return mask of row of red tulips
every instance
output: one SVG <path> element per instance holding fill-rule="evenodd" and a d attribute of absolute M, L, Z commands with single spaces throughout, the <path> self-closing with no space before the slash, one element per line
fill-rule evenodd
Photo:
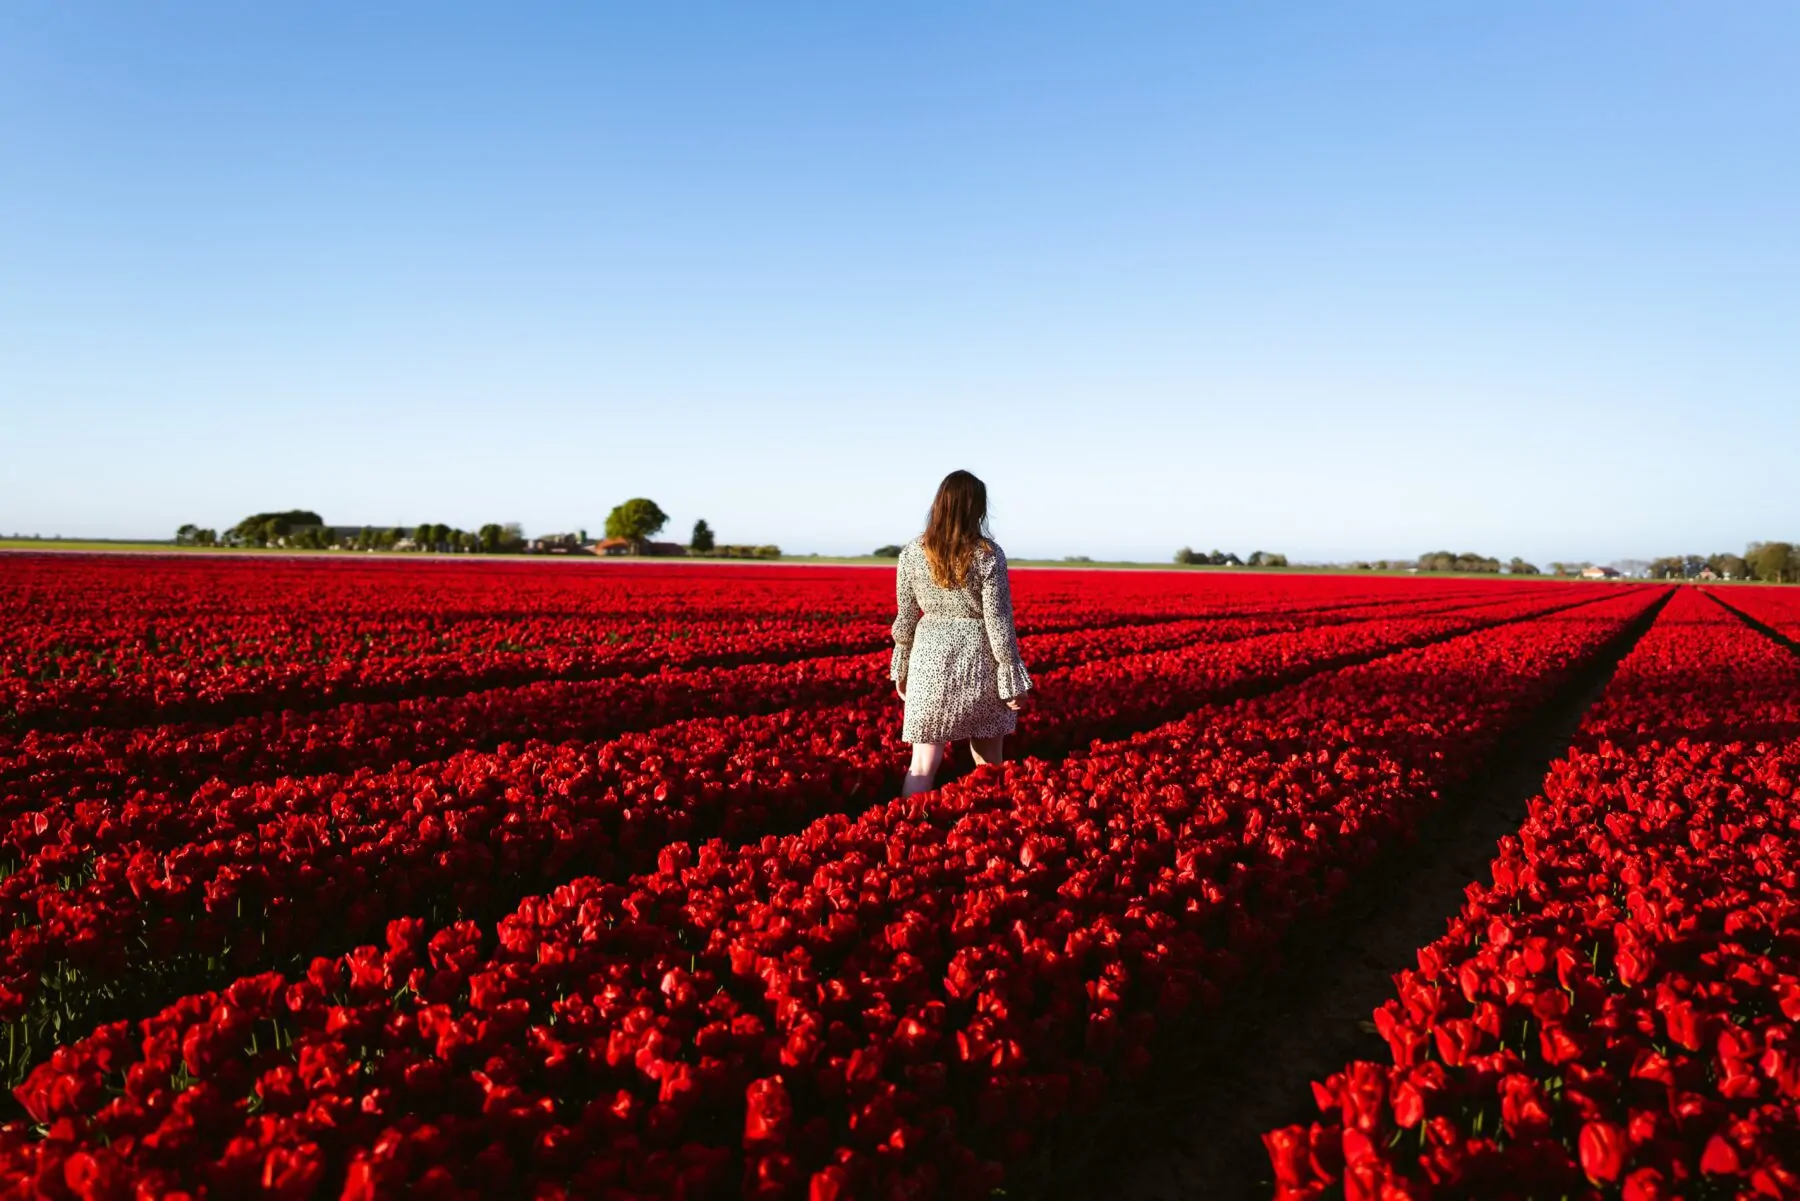
<path fill-rule="evenodd" d="M 185 556 L 121 559 L 109 556 L 10 555 L 0 579 L 0 605 L 18 616 L 17 629 L 54 623 L 76 644 L 104 647 L 115 637 L 157 630 L 160 623 L 202 618 L 278 620 L 300 631 L 326 614 L 356 621 L 449 623 L 520 618 L 572 618 L 598 623 L 657 614 L 688 621 L 736 620 L 745 617 L 880 620 L 891 613 L 892 572 L 856 569 L 605 563 L 567 570 L 567 564 L 494 561 L 286 561 L 196 560 Z M 1199 610 L 1288 603 L 1302 608 L 1357 599 L 1372 602 L 1491 592 L 1498 582 L 1234 574 L 1104 573 L 1020 569 L 1013 597 L 1022 624 L 1035 624 L 1047 615 L 1086 617 L 1082 624 L 1192 615 Z M 107 635 L 84 641 L 84 636 L 104 625 Z"/>
<path fill-rule="evenodd" d="M 881 689 L 842 704 L 749 717 L 699 718 L 597 744 L 543 744 L 461 753 L 433 764 L 135 796 L 122 803 L 51 800 L 12 821 L 4 837 L 19 863 L 0 884 L 0 921 L 8 926 L 0 956 L 0 1019 L 11 1023 L 8 1066 L 15 1071 L 39 1056 L 57 1028 L 84 1028 L 90 1015 L 187 988 L 232 969 L 245 970 L 374 935 L 395 914 L 482 914 L 581 870 L 603 873 L 642 866 L 669 839 L 718 835 L 735 840 L 797 825 L 821 813 L 863 807 L 895 789 L 906 749 L 897 741 L 896 701 Z M 1040 674 L 1041 701 L 1020 729 L 1022 751 L 1046 756 L 1187 712 L 1203 701 L 1543 610 L 1541 601 L 1490 604 L 1461 612 L 1328 626 L 1097 661 Z"/>
<path fill-rule="evenodd" d="M 1266 1135 L 1282 1198 L 1526 1197 L 1792 1197 L 1800 1194 L 1800 713 L 1800 661 L 1698 593 L 1685 590 L 1623 664 L 1566 758 L 1554 765 L 1520 832 L 1502 840 L 1489 885 L 1475 887 L 1445 936 L 1419 952 L 1419 967 L 1396 977 L 1397 994 L 1374 1015 L 1393 1063 L 1354 1062 L 1315 1088 L 1321 1119 Z"/>
<path fill-rule="evenodd" d="M 374 703 L 355 702 L 305 713 L 260 713 L 223 725 L 184 723 L 127 729 L 98 727 L 71 733 L 30 732 L 0 755 L 0 821 L 37 814 L 48 801 L 123 798 L 139 791 L 169 791 L 217 779 L 233 783 L 443 758 L 459 749 L 492 749 L 504 742 L 597 740 L 697 716 L 744 716 L 799 706 L 822 706 L 885 689 L 885 653 L 715 667 L 679 668 L 579 681 L 542 681 L 517 687 Z M 1175 621 L 1023 635 L 1022 652 L 1036 671 L 1203 642 L 1222 642 L 1291 629 L 1470 608 L 1466 600 L 1433 600 L 1191 621 Z"/>
<path fill-rule="evenodd" d="M 740 846 L 671 844 L 654 870 L 619 884 L 587 877 L 523 904 L 491 934 L 475 923 L 393 922 L 384 941 L 293 976 L 255 976 L 60 1049 L 18 1092 L 40 1130 L 11 1126 L 0 1137 L 0 1177 L 16 1196 L 481 1197 L 871 1197 L 986 1196 L 1016 1163 L 1144 1064 L 1159 1030 L 1208 1008 L 1231 983 L 1268 966 L 1285 931 L 1321 912 L 1517 725 L 1653 601 L 1640 592 L 1321 675 L 1290 689 L 1212 709 L 1055 764 L 1034 760 L 986 770 L 930 795 L 818 821 L 799 834 Z"/>
<path fill-rule="evenodd" d="M 482 605 L 479 588 L 461 588 L 462 609 L 434 604 L 416 573 L 344 573 L 310 567 L 282 608 L 259 610 L 252 599 L 218 595 L 209 603 L 163 596 L 136 610 L 113 595 L 105 615 L 77 618 L 87 590 L 77 587 L 85 569 L 111 581 L 115 565 L 43 573 L 58 586 L 31 586 L 32 558 L 7 561 L 28 578 L 10 588 L 25 603 L 0 630 L 0 732 L 191 720 L 218 721 L 284 707 L 315 707 L 351 700 L 379 700 L 656 668 L 874 650 L 883 644 L 891 614 L 891 580 L 872 572 L 785 573 L 792 586 L 745 588 L 741 571 L 671 569 L 689 603 L 670 606 L 667 586 L 639 595 L 643 578 L 615 579 L 610 570 L 477 573 L 492 596 Z M 1163 588 L 1159 595 L 1110 579 L 1082 599 L 1028 584 L 1020 589 L 1019 628 L 1028 632 L 1355 603 L 1369 588 L 1277 588 L 1266 582 L 1210 591 Z M 349 584 L 383 579 L 376 602 L 356 601 Z M 250 592 L 271 587 L 271 581 L 241 568 L 231 579 Z M 145 575 L 179 580 L 193 565 L 161 562 Z M 1425 593 L 1395 591 L 1400 600 Z"/>
<path fill-rule="evenodd" d="M 887 638 L 887 623 L 871 621 L 820 622 L 773 619 L 693 622 L 656 620 L 569 623 L 580 630 L 580 640 L 523 641 L 519 630 L 466 622 L 445 633 L 407 639 L 402 631 L 332 623 L 328 631 L 300 635 L 310 649 L 297 653 L 292 641 L 235 647 L 199 659 L 183 653 L 148 655 L 134 667 L 85 657 L 65 662 L 59 670 L 0 678 L 0 711 L 11 709 L 16 733 L 190 721 L 216 722 L 288 708 L 309 709 L 355 700 L 370 701 L 461 692 L 553 679 L 592 678 L 676 665 L 725 664 L 871 651 Z"/>
<path fill-rule="evenodd" d="M 1791 590 L 1771 588 L 1748 588 L 1734 587 L 1713 590 L 1708 593 L 1728 607 L 1746 614 L 1790 639 L 1800 640 L 1800 598 L 1795 597 Z"/>

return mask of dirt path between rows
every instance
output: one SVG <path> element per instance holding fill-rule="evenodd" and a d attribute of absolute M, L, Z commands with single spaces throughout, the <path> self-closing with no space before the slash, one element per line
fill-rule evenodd
<path fill-rule="evenodd" d="M 1507 740 L 1480 775 L 1446 800 L 1413 847 L 1397 852 L 1354 891 L 1334 918 L 1288 946 L 1286 970 L 1263 985 L 1241 993 L 1207 1025 L 1175 1045 L 1161 1045 L 1149 1078 L 1097 1122 L 1085 1147 L 1061 1149 L 1062 1171 L 1031 1183 L 1025 1192 L 1040 1201 L 1205 1201 L 1269 1196 L 1274 1186 L 1260 1136 L 1270 1129 L 1315 1118 L 1310 1086 L 1356 1057 L 1385 1061 L 1389 1051 L 1369 1020 L 1374 1009 L 1392 994 L 1392 973 L 1414 964 L 1416 949 L 1439 937 L 1464 900 L 1464 886 L 1485 876 L 1499 837 L 1517 829 L 1551 762 L 1565 752 L 1582 719 L 1625 656 L 1654 620 L 1672 592 L 1655 604 L 1563 689 L 1532 726 Z"/>

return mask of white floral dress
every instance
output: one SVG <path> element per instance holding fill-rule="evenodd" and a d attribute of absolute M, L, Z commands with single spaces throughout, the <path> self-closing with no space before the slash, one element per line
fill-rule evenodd
<path fill-rule="evenodd" d="M 943 589 L 933 580 L 919 539 L 903 548 L 897 571 L 897 616 L 893 626 L 892 678 L 906 688 L 902 739 L 909 743 L 939 743 L 1012 734 L 1017 728 L 1017 714 L 1003 702 L 1026 693 L 1032 682 L 1022 661 L 1014 624 L 1006 559 L 1000 547 L 990 541 L 979 545 L 963 588 Z"/>

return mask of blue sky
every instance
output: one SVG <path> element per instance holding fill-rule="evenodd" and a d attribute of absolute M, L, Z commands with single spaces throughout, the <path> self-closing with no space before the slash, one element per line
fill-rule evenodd
<path fill-rule="evenodd" d="M 1602 561 L 1800 535 L 1792 449 L 1800 443 L 1800 88 L 1800 10 L 1786 4 L 830 5 L 82 4 L 11 0 L 0 22 L 0 531 L 163 537 L 184 520 L 224 527 L 252 510 L 303 505 L 345 524 L 519 520 L 535 532 L 600 525 L 611 503 L 641 493 L 661 502 L 680 536 L 701 515 L 725 538 L 828 553 L 861 550 L 914 533 L 938 477 L 965 466 L 989 480 L 996 531 L 1013 555 L 1165 558 L 1179 544 L 1336 559 L 1450 549 Z"/>

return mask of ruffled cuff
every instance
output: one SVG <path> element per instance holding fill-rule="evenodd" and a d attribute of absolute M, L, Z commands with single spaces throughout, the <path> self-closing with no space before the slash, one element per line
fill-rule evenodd
<path fill-rule="evenodd" d="M 998 694 L 1002 700 L 1010 700 L 1021 696 L 1032 687 L 1031 679 L 1023 663 L 1017 660 L 998 663 Z"/>
<path fill-rule="evenodd" d="M 910 647 L 897 647 L 894 650 L 891 661 L 890 678 L 897 683 L 904 681 L 907 677 Z"/>

